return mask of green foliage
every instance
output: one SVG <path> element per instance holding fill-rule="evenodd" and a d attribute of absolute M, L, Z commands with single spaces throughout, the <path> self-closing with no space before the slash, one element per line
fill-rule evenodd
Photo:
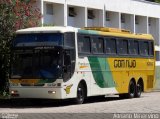
<path fill-rule="evenodd" d="M 5 90 L 5 93 L 8 88 L 6 87 L 7 85 L 8 80 L 10 57 L 11 47 L 11 41 L 13 38 L 15 34 L 15 31 L 18 29 L 24 28 L 37 26 L 39 23 L 39 19 L 41 18 L 40 11 L 38 8 L 34 7 L 33 6 L 35 2 L 35 0 L 0 0 L 0 91 Z"/>
<path fill-rule="evenodd" d="M 160 3 L 160 0 L 155 0 L 155 2 Z"/>
<path fill-rule="evenodd" d="M 160 0 L 154 0 L 154 2 L 160 3 Z"/>

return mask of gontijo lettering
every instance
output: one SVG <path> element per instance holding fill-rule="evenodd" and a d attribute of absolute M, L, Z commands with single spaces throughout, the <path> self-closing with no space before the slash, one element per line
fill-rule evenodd
<path fill-rule="evenodd" d="M 114 68 L 135 68 L 136 66 L 136 60 L 114 60 Z"/>

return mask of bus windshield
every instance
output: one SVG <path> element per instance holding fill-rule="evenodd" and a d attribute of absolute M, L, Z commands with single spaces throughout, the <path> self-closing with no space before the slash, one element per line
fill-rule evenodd
<path fill-rule="evenodd" d="M 57 49 L 53 48 L 54 49 L 42 49 L 28 50 L 30 49 L 24 50 L 14 50 L 13 59 L 11 69 L 11 78 L 17 78 L 15 79 L 21 78 L 25 78 L 25 79 L 29 78 L 33 78 L 50 79 L 56 79 L 60 77 L 60 68 L 62 63 L 60 53 Z"/>
<path fill-rule="evenodd" d="M 64 35 L 61 33 L 31 33 L 27 34 L 17 34 L 14 40 L 13 41 L 13 47 L 31 47 L 46 46 L 62 46 L 63 44 L 63 39 Z"/>

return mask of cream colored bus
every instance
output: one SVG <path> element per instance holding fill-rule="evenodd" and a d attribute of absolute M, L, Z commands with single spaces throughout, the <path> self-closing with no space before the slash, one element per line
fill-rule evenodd
<path fill-rule="evenodd" d="M 155 80 L 154 76 L 155 64 L 154 41 L 152 36 L 148 34 L 134 34 L 124 30 L 109 28 L 93 27 L 80 29 L 71 27 L 56 27 L 40 27 L 24 29 L 17 31 L 16 37 L 12 43 L 12 56 L 10 78 L 10 93 L 12 98 L 33 98 L 56 99 L 66 99 L 75 98 L 75 101 L 80 104 L 84 102 L 85 98 L 91 96 L 95 96 L 111 94 L 119 94 L 120 97 L 129 98 L 140 97 L 142 91 L 149 91 L 154 88 Z"/>

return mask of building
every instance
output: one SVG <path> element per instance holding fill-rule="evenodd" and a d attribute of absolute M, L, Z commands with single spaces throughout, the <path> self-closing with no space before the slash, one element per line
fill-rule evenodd
<path fill-rule="evenodd" d="M 125 29 L 129 30 L 134 33 L 149 33 L 153 35 L 155 39 L 155 44 L 156 46 L 160 46 L 160 4 L 153 2 L 149 2 L 152 0 L 97 0 L 35 0 L 38 2 L 36 2 L 40 9 L 43 16 L 41 20 L 42 25 L 57 25 L 64 26 L 83 27 L 96 26 L 111 27 Z M 160 60 L 160 56 L 158 52 L 157 54 L 157 60 Z"/>

